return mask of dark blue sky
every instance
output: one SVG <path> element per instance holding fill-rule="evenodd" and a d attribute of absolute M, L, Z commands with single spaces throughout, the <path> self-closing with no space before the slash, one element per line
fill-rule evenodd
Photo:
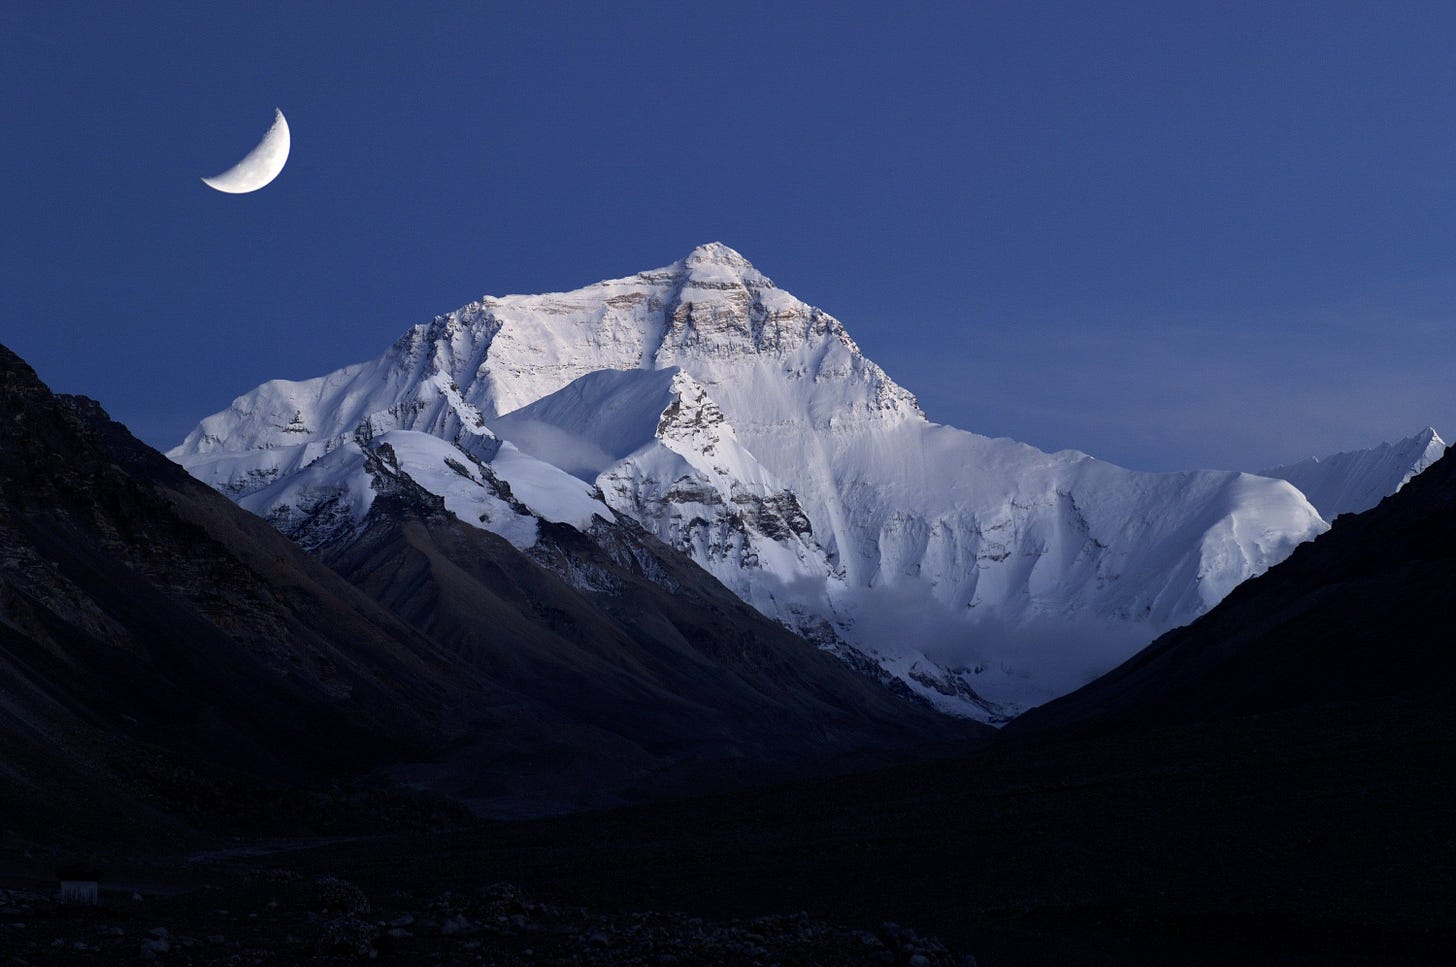
<path fill-rule="evenodd" d="M 1072 446 L 1135 468 L 1254 467 L 1411 434 L 1428 423 L 1456 432 L 1456 3 L 1210 3 L 708 4 L 0 3 L 0 213 L 0 336 L 59 390 L 92 394 L 152 444 L 170 447 L 199 418 L 268 377 L 307 377 L 378 354 L 406 327 L 482 295 L 565 289 L 666 264 L 711 239 L 736 247 L 788 290 L 840 317 L 868 355 L 916 394 L 932 419 L 1053 449 Z M 294 152 L 278 181 L 253 195 L 222 196 L 198 181 L 235 163 L 268 127 L 275 104 L 289 117 Z"/>

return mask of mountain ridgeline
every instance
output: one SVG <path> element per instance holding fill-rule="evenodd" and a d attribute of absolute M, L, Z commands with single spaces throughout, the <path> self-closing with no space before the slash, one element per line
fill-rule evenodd
<path fill-rule="evenodd" d="M 1377 702 L 1394 697 L 1448 697 L 1456 687 L 1456 649 L 1452 646 L 1456 607 L 1456 454 L 1446 454 L 1372 509 L 1342 516 L 1326 535 L 1300 547 L 1281 565 L 1237 588 L 1221 605 L 1189 626 L 1169 632 L 1126 663 L 1081 690 L 1026 714 L 1010 731 L 1023 735 L 1070 735 L 1164 727 L 1334 703 Z"/>
<path fill-rule="evenodd" d="M 1260 471 L 1260 475 L 1288 480 L 1302 491 L 1328 522 L 1342 514 L 1363 512 L 1373 507 L 1385 497 L 1397 491 L 1441 457 L 1447 447 L 1434 428 L 1427 427 L 1419 433 L 1394 443 L 1383 443 L 1368 449 L 1343 452 L 1321 458 L 1312 457 L 1301 461 Z"/>
<path fill-rule="evenodd" d="M 200 423 L 170 455 L 202 479 L 304 542 L 346 540 L 359 531 L 372 499 L 365 450 L 386 437 L 403 470 L 470 526 L 497 533 L 530 554 L 542 520 L 587 531 L 627 518 L 692 560 L 761 612 L 859 667 L 874 665 L 941 710 L 994 723 L 1082 684 L 1126 658 L 1158 633 L 1191 620 L 1329 526 L 1298 490 L 1283 480 L 1232 472 L 1138 473 L 1069 450 L 1054 454 L 930 422 L 912 396 L 864 356 L 839 320 L 785 292 L 731 248 L 711 243 L 666 267 L 564 293 L 483 299 L 409 330 L 380 357 L 312 380 L 266 382 Z"/>

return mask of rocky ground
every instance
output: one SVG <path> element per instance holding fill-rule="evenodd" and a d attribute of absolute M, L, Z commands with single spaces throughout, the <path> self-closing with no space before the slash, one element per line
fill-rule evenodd
<path fill-rule="evenodd" d="M 251 965 L 383 959 L 402 963 L 562 965 L 817 965 L 878 964 L 923 967 L 975 964 L 974 957 L 950 952 L 938 941 L 891 922 L 869 929 L 850 929 L 798 914 L 723 921 L 672 913 L 611 914 L 537 901 L 510 884 L 495 884 L 472 891 L 424 895 L 402 892 L 373 897 L 349 881 L 330 875 L 307 876 L 288 869 L 217 871 L 219 881 L 172 894 L 105 891 L 96 907 L 62 905 L 50 889 L 0 890 L 0 962 L 3 966 L 130 963 Z"/>
<path fill-rule="evenodd" d="M 986 967 L 1076 965 L 1450 965 L 1456 900 L 1456 794 L 1449 764 L 1456 755 L 1456 711 L 1442 702 L 1327 708 L 1158 733 L 1155 748 L 1138 736 L 988 752 L 971 757 L 713 797 L 523 822 L 433 822 L 387 831 L 324 829 L 289 839 L 220 831 L 205 843 L 108 841 L 96 831 L 63 847 L 21 842 L 0 825 L 0 967 L 28 964 L 283 964 L 371 959 L 422 964 L 957 964 L 970 952 Z M 57 872 L 68 867 L 101 871 L 101 903 L 92 909 L 59 905 Z"/>

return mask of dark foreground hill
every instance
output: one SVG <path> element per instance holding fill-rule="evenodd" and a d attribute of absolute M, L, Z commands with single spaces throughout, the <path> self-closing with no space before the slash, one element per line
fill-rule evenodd
<path fill-rule="evenodd" d="M 1450 763 L 1456 754 L 1456 716 L 1449 707 L 1389 700 L 1377 706 L 1294 711 L 1135 735 L 1125 733 L 720 796 L 544 819 L 323 844 L 242 840 L 231 854 L 111 865 L 102 912 L 69 912 L 42 898 L 0 915 L 28 926 L 9 935 L 32 962 L 53 962 L 52 938 L 102 945 L 130 956 L 157 926 L 201 941 L 181 953 L 195 963 L 288 962 L 310 958 L 347 912 L 313 895 L 342 878 L 371 904 L 353 933 L 404 963 L 657 963 L 788 964 L 956 963 L 906 934 L 930 935 L 984 967 L 1136 964 L 1447 965 L 1456 936 L 1448 913 L 1456 901 Z M 0 885 L 42 887 L 50 868 L 38 859 L 0 867 Z M 500 904 L 498 882 L 518 883 L 531 903 L 591 912 L 562 919 L 529 905 Z M 870 936 L 837 931 L 831 943 L 816 943 L 826 921 Z M 242 949 L 261 951 L 272 960 L 235 960 Z M 731 919 L 742 928 L 728 937 L 719 925 Z M 124 929 L 124 944 L 100 931 Z"/>
<path fill-rule="evenodd" d="M 448 651 L 454 666 L 479 670 L 523 703 L 552 709 L 558 720 L 551 742 L 525 735 L 513 746 L 480 729 L 433 762 L 396 771 L 498 815 L 536 815 L 660 794 L 706 794 L 769 775 L 782 778 L 824 768 L 826 760 L 969 739 L 990 732 L 984 727 L 941 717 L 843 664 L 757 613 L 689 560 L 667 548 L 628 521 L 584 535 L 565 525 L 545 526 L 535 556 L 560 559 L 561 571 L 591 571 L 594 590 L 573 588 L 554 570 L 535 566 L 502 538 L 460 522 L 405 478 L 389 496 L 377 499 L 359 535 L 316 551 L 333 568 Z"/>
<path fill-rule="evenodd" d="M 691 564 L 677 564 L 683 596 L 633 577 L 631 560 L 614 564 L 619 594 L 593 596 L 579 592 L 492 535 L 471 533 L 439 509 L 409 503 L 406 478 L 389 501 L 398 518 L 379 517 L 339 560 L 382 604 L 134 438 L 89 399 L 54 396 L 21 360 L 0 347 L 0 769 L 6 782 L 0 815 L 7 837 L 22 842 L 165 840 L 176 833 L 245 821 L 283 831 L 307 831 L 346 806 L 326 801 L 306 817 L 296 790 L 394 776 L 501 813 L 528 814 L 730 785 L 788 769 L 819 770 L 841 755 L 915 747 L 943 721 L 861 676 L 747 608 Z"/>
<path fill-rule="evenodd" d="M 7 793 L 0 802 L 0 818 L 11 835 L 51 841 L 136 835 L 160 840 L 233 807 L 248 812 L 242 776 L 281 784 L 325 781 L 393 760 L 423 756 L 449 732 L 461 691 L 447 675 L 439 649 L 267 527 L 231 506 L 133 438 L 88 399 L 53 396 L 20 359 L 0 347 L 0 714 L 0 743 Z"/>

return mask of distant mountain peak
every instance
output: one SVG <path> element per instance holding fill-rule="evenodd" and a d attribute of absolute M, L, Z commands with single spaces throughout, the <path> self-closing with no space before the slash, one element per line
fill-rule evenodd
<path fill-rule="evenodd" d="M 1399 490 L 1411 479 L 1439 459 L 1445 451 L 1446 444 L 1434 428 L 1428 426 L 1417 433 L 1393 443 L 1386 442 L 1370 448 L 1316 457 L 1259 471 L 1259 475 L 1286 480 L 1301 490 L 1327 521 L 1341 514 L 1367 511 L 1385 497 Z"/>
<path fill-rule="evenodd" d="M 751 263 L 739 252 L 727 245 L 714 241 L 697 246 L 683 261 L 685 266 L 690 268 L 704 264 L 713 264 L 752 269 Z"/>
<path fill-rule="evenodd" d="M 773 281 L 755 268 L 749 260 L 732 248 L 720 242 L 711 242 L 698 246 L 672 268 L 680 268 L 690 287 L 721 288 L 726 284 L 768 288 L 776 288 Z"/>

